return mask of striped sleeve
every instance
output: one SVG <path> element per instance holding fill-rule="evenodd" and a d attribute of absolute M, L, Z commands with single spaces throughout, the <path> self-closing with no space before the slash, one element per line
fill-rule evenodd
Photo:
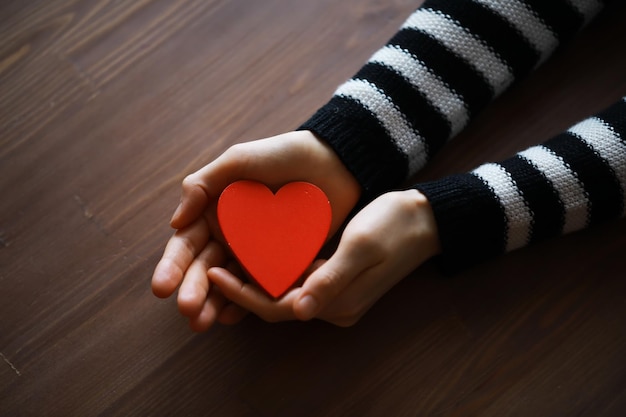
<path fill-rule="evenodd" d="M 540 145 L 531 147 L 502 162 L 485 164 L 468 173 L 447 177 L 437 181 L 415 185 L 426 196 L 433 207 L 442 245 L 442 263 L 447 269 L 454 270 L 548 238 L 575 231 L 624 216 L 626 200 L 626 97 L 608 109 L 573 126 L 565 132 Z"/>
<path fill-rule="evenodd" d="M 492 100 L 543 62 L 560 45 L 571 38 L 602 9 L 603 2 L 596 0 L 428 0 L 411 15 L 392 39 L 372 56 L 356 75 L 337 89 L 332 99 L 299 128 L 312 131 L 329 143 L 362 186 L 366 195 L 371 197 L 395 187 L 420 170 L 444 144 L 458 133 Z"/>

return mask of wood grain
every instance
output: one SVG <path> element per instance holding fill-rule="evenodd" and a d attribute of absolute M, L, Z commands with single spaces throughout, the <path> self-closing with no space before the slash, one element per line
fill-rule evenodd
<path fill-rule="evenodd" d="M 354 328 L 340 329 L 320 322 L 267 324 L 253 317 L 234 327 L 217 326 L 205 334 L 193 335 L 177 312 L 174 300 L 158 300 L 150 293 L 149 278 L 171 232 L 166 223 L 178 199 L 181 178 L 212 160 L 231 144 L 292 130 L 309 116 L 389 38 L 420 1 L 397 0 L 285 1 L 48 0 L 0 3 L 0 367 L 0 415 L 5 416 L 381 416 L 623 416 L 626 409 L 626 224 L 624 220 L 520 250 L 452 277 L 443 276 L 431 261 L 391 290 Z M 422 180 L 470 169 L 483 162 L 500 159 L 545 139 L 626 94 L 626 9 L 618 4 L 545 65 L 490 106 L 462 135 L 449 144 L 417 179 Z"/>

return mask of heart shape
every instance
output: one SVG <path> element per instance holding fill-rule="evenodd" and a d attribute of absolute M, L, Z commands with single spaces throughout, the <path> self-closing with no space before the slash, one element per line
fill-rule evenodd
<path fill-rule="evenodd" d="M 217 209 L 218 220 L 223 234 L 232 252 L 248 275 L 271 296 L 278 298 L 288 290 L 300 277 L 310 265 L 327 238 L 330 227 L 332 214 L 330 204 L 324 192 L 314 185 L 306 182 L 293 182 L 285 185 L 274 194 L 265 184 L 253 181 L 243 180 L 232 183 L 224 189 L 219 199 Z"/>

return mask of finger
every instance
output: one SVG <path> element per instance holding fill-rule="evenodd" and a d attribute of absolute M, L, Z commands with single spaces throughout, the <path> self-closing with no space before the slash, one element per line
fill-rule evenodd
<path fill-rule="evenodd" d="M 234 145 L 212 162 L 199 170 L 189 175 L 183 180 L 181 201 L 174 213 L 170 222 L 171 226 L 175 228 L 183 228 L 199 216 L 207 208 L 211 201 L 215 201 L 221 193 L 230 183 L 242 179 L 253 179 L 264 182 L 267 176 L 276 170 L 267 167 L 279 168 L 273 166 L 274 152 L 269 153 L 263 143 L 267 143 L 265 139 L 257 142 Z"/>
<path fill-rule="evenodd" d="M 225 269 L 233 275 L 237 277 L 241 277 L 244 276 L 244 272 L 242 268 L 236 260 L 232 259 L 227 264 Z"/>
<path fill-rule="evenodd" d="M 360 319 L 393 285 L 387 280 L 380 277 L 385 271 L 377 266 L 369 269 L 348 284 L 340 294 L 322 311 L 316 316 L 321 319 L 341 327 L 348 327 L 357 323 Z"/>
<path fill-rule="evenodd" d="M 291 320 L 295 318 L 293 314 L 292 304 L 297 291 L 292 291 L 288 293 L 282 298 L 278 300 L 273 300 L 260 289 L 252 284 L 244 283 L 226 269 L 217 267 L 213 267 L 208 270 L 207 274 L 211 282 L 218 286 L 225 297 L 242 308 L 254 313 L 265 321 L 272 322 Z"/>
<path fill-rule="evenodd" d="M 207 187 L 206 180 L 202 177 L 201 170 L 186 177 L 182 183 L 182 193 L 179 205 L 175 211 L 169 223 L 173 228 L 180 229 L 185 227 L 198 218 L 207 207 L 211 198 Z"/>
<path fill-rule="evenodd" d="M 152 290 L 155 295 L 162 298 L 169 297 L 182 281 L 185 273 L 195 257 L 206 245 L 209 238 L 209 231 L 205 219 L 201 217 L 185 229 L 177 231 L 170 239 L 167 244 L 163 255 L 156 267 L 152 277 Z"/>
<path fill-rule="evenodd" d="M 205 304 L 210 288 L 206 272 L 209 267 L 222 265 L 225 261 L 225 253 L 221 246 L 215 241 L 210 241 L 201 253 L 194 259 L 184 275 L 184 277 L 178 293 L 178 303 L 179 311 L 184 315 L 190 317 L 197 316 L 200 312 Z"/>
<path fill-rule="evenodd" d="M 194 173 L 186 177 L 183 182 L 183 201 L 186 196 L 186 192 L 197 192 L 200 188 L 209 199 L 215 199 L 230 183 L 238 180 L 249 179 L 262 182 L 269 186 L 282 185 L 287 177 L 291 181 L 298 180 L 297 176 L 302 173 L 302 164 L 310 162 L 309 152 L 306 152 L 306 147 L 302 145 L 302 138 L 306 136 L 305 132 L 300 131 L 233 145 L 213 161 Z M 181 213 L 187 211 L 187 206 L 181 209 Z M 301 158 L 295 162 L 294 158 Z M 198 198 L 203 197 L 198 193 Z"/>
<path fill-rule="evenodd" d="M 248 315 L 249 311 L 238 305 L 228 301 L 224 308 L 220 312 L 217 318 L 217 321 L 225 325 L 233 325 L 240 322 L 244 318 Z M 236 276 L 242 276 L 243 272 L 241 268 L 238 263 L 231 261 L 226 267 L 227 271 Z"/>
<path fill-rule="evenodd" d="M 218 291 L 213 290 L 209 294 L 203 305 L 201 310 L 198 315 L 189 318 L 189 325 L 192 330 L 196 332 L 203 332 L 208 330 L 217 320 L 226 305 L 228 305 L 228 300 Z"/>
<path fill-rule="evenodd" d="M 342 239 L 335 253 L 324 263 L 315 270 L 311 274 L 305 281 L 300 292 L 294 301 L 293 310 L 296 317 L 301 320 L 309 320 L 313 318 L 322 310 L 358 276 L 376 263 L 375 259 L 367 255 L 353 240 Z"/>
<path fill-rule="evenodd" d="M 233 325 L 238 323 L 244 319 L 248 315 L 249 311 L 233 303 L 229 303 L 221 310 L 217 318 L 218 322 L 225 325 Z"/>
<path fill-rule="evenodd" d="M 350 326 L 354 324 L 383 296 L 400 281 L 410 273 L 413 268 L 409 262 L 381 262 L 363 271 L 356 279 L 352 280 L 334 300 L 324 310 L 319 313 L 317 317 L 339 326 Z M 415 252 L 414 256 L 419 258 L 419 254 Z"/>
<path fill-rule="evenodd" d="M 189 175 L 183 180 L 181 202 L 174 213 L 170 222 L 171 226 L 175 228 L 184 227 L 198 217 L 208 207 L 211 202 L 216 200 L 227 185 L 239 179 L 245 179 L 245 168 L 249 165 L 249 161 L 258 158 L 251 158 L 246 146 L 234 145 L 212 162 L 199 170 Z"/>

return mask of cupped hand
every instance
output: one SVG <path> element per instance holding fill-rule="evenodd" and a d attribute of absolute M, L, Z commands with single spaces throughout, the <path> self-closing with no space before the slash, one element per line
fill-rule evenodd
<path fill-rule="evenodd" d="M 229 303 L 222 293 L 207 280 L 206 270 L 216 266 L 227 267 L 230 256 L 224 248 L 216 217 L 216 203 L 223 189 L 231 183 L 243 179 L 259 181 L 276 190 L 286 183 L 294 181 L 308 181 L 320 187 L 329 198 L 332 209 L 331 235 L 339 228 L 358 201 L 361 191 L 359 184 L 330 147 L 309 131 L 298 131 L 255 141 L 234 145 L 215 160 L 183 180 L 181 201 L 171 220 L 171 226 L 177 230 L 168 242 L 163 255 L 152 276 L 152 291 L 159 297 L 169 297 L 179 288 L 177 300 L 180 312 L 189 318 L 191 327 L 197 331 L 207 330 L 215 321 L 230 323 L 239 321 L 247 311 L 240 305 Z"/>
<path fill-rule="evenodd" d="M 318 318 L 340 326 L 350 326 L 357 322 L 381 296 L 426 260 L 438 253 L 440 249 L 436 225 L 432 210 L 425 196 L 415 189 L 384 194 L 362 209 L 346 226 L 336 250 L 328 260 L 318 260 L 301 286 L 290 291 L 280 299 L 274 301 L 254 285 L 243 282 L 234 274 L 223 268 L 213 267 L 208 270 L 208 278 L 219 287 L 224 296 L 239 306 L 256 314 L 264 320 L 272 322 L 297 319 L 302 320 Z"/>

